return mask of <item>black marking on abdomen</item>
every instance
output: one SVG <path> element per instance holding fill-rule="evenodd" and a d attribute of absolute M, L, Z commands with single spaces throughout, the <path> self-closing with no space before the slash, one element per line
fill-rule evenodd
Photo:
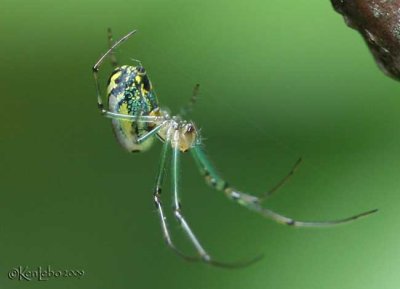
<path fill-rule="evenodd" d="M 114 70 L 110 76 L 107 82 L 107 86 L 109 85 L 113 76 L 117 73 L 121 71 L 120 68 L 118 68 Z M 119 83 L 120 81 L 120 79 L 122 75 L 114 81 L 117 83 Z M 117 81 L 118 79 L 118 82 Z"/>

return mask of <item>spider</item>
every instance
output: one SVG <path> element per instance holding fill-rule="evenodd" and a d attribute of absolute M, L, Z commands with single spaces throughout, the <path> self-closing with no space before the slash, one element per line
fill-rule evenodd
<path fill-rule="evenodd" d="M 229 198 L 239 204 L 265 217 L 280 223 L 295 227 L 323 227 L 347 223 L 376 212 L 376 209 L 368 211 L 342 219 L 330 221 L 299 221 L 285 216 L 270 209 L 263 207 L 262 203 L 273 193 L 283 186 L 300 164 L 301 157 L 295 164 L 289 173 L 275 186 L 265 194 L 258 197 L 238 190 L 231 186 L 221 177 L 208 159 L 203 149 L 200 134 L 194 123 L 182 118 L 195 103 L 199 85 L 195 86 L 191 100 L 179 115 L 170 115 L 167 111 L 160 108 L 149 78 L 140 61 L 136 60 L 137 66 L 128 65 L 118 66 L 114 51 L 119 45 L 135 34 L 136 30 L 130 32 L 113 44 L 111 30 L 108 31 L 109 48 L 99 59 L 93 67 L 93 73 L 96 87 L 98 107 L 102 115 L 111 119 L 114 132 L 118 141 L 123 148 L 130 152 L 141 152 L 147 150 L 156 137 L 163 143 L 153 196 L 160 222 L 163 236 L 168 246 L 180 256 L 189 261 L 201 261 L 215 266 L 232 268 L 246 266 L 260 260 L 262 256 L 258 256 L 250 260 L 234 263 L 227 263 L 214 260 L 207 252 L 191 228 L 183 213 L 179 196 L 179 162 L 181 153 L 190 151 L 197 165 L 207 184 L 213 188 L 224 193 Z M 161 200 L 162 187 L 166 169 L 167 155 L 172 151 L 171 169 L 172 173 L 173 205 L 174 215 L 197 252 L 197 256 L 190 256 L 185 254 L 174 245 L 168 226 Z M 109 55 L 114 70 L 109 78 L 107 90 L 108 102 L 108 109 L 104 108 L 98 76 L 99 68 L 103 62 Z"/>

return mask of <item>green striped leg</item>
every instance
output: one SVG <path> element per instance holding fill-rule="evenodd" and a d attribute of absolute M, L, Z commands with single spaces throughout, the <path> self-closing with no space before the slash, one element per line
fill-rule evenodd
<path fill-rule="evenodd" d="M 222 191 L 231 199 L 253 211 L 258 213 L 279 223 L 299 227 L 326 227 L 351 222 L 371 214 L 377 212 L 377 209 L 372 210 L 342 219 L 329 221 L 298 221 L 261 206 L 262 199 L 258 197 L 239 191 L 233 188 L 223 179 L 218 174 L 207 158 L 200 146 L 196 146 L 191 149 L 194 158 L 198 166 L 206 181 L 209 185 L 217 190 Z"/>
<path fill-rule="evenodd" d="M 170 146 L 170 139 L 168 136 L 167 140 L 163 144 L 159 167 L 156 179 L 156 183 L 154 189 L 154 196 L 153 194 L 155 204 L 160 218 L 160 222 L 163 235 L 164 239 L 169 247 L 176 253 L 180 256 L 189 261 L 199 261 L 199 258 L 195 257 L 188 256 L 183 253 L 175 247 L 170 234 L 164 213 L 162 204 L 161 199 L 162 186 L 165 174 L 165 170 L 166 170 L 165 166 L 169 148 Z"/>
<path fill-rule="evenodd" d="M 220 262 L 213 260 L 203 247 L 194 233 L 183 215 L 179 197 L 179 153 L 180 155 L 179 146 L 179 130 L 175 130 L 172 146 L 173 147 L 172 162 L 172 181 L 173 191 L 174 213 L 176 218 L 183 229 L 188 238 L 195 248 L 200 257 L 199 260 L 203 261 L 209 264 L 220 267 L 229 268 L 238 268 L 247 266 L 252 264 L 260 260 L 263 256 L 258 256 L 248 261 L 233 263 L 228 263 Z"/>

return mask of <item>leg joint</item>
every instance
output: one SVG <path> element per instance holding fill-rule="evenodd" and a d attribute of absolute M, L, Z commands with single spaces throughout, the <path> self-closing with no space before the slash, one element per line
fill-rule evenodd
<path fill-rule="evenodd" d="M 157 209 L 159 209 L 161 204 L 160 201 L 159 197 L 157 197 L 159 196 L 155 194 L 154 197 L 154 202 Z"/>
<path fill-rule="evenodd" d="M 152 194 L 157 195 L 161 195 L 162 190 L 161 187 L 157 186 L 154 190 L 154 193 Z"/>
<path fill-rule="evenodd" d="M 296 225 L 296 221 L 292 219 L 285 222 L 285 224 L 289 226 L 295 226 Z"/>
<path fill-rule="evenodd" d="M 211 257 L 207 254 L 203 254 L 201 257 L 201 259 L 205 262 L 210 262 L 211 261 Z"/>
<path fill-rule="evenodd" d="M 180 222 L 183 218 L 183 217 L 181 213 L 181 209 L 178 207 L 179 208 L 174 208 L 174 215 Z"/>

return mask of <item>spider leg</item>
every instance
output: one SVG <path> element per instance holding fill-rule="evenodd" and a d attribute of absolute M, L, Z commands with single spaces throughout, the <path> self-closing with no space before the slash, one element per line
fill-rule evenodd
<path fill-rule="evenodd" d="M 199 93 L 200 84 L 196 84 L 193 89 L 192 95 L 189 101 L 185 106 L 181 108 L 179 115 L 183 117 L 190 113 L 193 109 L 194 106 L 197 101 L 198 91 Z"/>
<path fill-rule="evenodd" d="M 233 263 L 229 263 L 221 262 L 213 260 L 203 247 L 198 239 L 194 233 L 183 215 L 179 197 L 178 183 L 179 177 L 178 178 L 179 164 L 179 130 L 175 130 L 172 145 L 173 149 L 172 162 L 172 182 L 174 198 L 173 197 L 174 205 L 174 213 L 176 218 L 183 229 L 185 233 L 196 250 L 200 257 L 199 261 L 200 260 L 209 264 L 220 267 L 229 268 L 235 268 L 244 267 L 252 264 L 260 260 L 263 256 L 258 256 L 252 260 L 241 262 Z"/>
<path fill-rule="evenodd" d="M 160 124 L 155 127 L 151 130 L 145 134 L 136 139 L 136 143 L 139 144 L 143 142 L 157 133 L 160 129 L 164 127 L 168 122 L 167 119 Z"/>
<path fill-rule="evenodd" d="M 294 165 L 287 175 L 282 179 L 271 189 L 258 198 L 261 200 L 259 201 L 263 202 L 264 201 L 281 188 L 282 188 L 293 175 L 300 165 L 302 161 L 302 158 L 299 158 Z"/>
<path fill-rule="evenodd" d="M 112 119 L 122 120 L 134 122 L 149 123 L 154 123 L 165 120 L 165 117 L 163 116 L 138 115 L 134 115 L 122 114 L 109 111 L 105 109 L 101 109 L 101 113 L 106 117 Z"/>
<path fill-rule="evenodd" d="M 135 62 L 140 66 L 142 66 L 142 62 L 139 60 L 134 58 L 130 58 L 131 61 Z"/>
<path fill-rule="evenodd" d="M 186 255 L 176 248 L 172 240 L 164 213 L 162 204 L 161 199 L 162 186 L 165 174 L 165 165 L 170 144 L 167 140 L 163 145 L 161 155 L 159 167 L 158 172 L 156 178 L 156 182 L 153 195 L 155 204 L 160 218 L 160 222 L 163 235 L 165 241 L 170 248 L 176 253 L 183 258 L 189 261 L 199 261 L 201 260 L 197 257 L 188 256 Z"/>
<path fill-rule="evenodd" d="M 99 59 L 93 67 L 92 70 L 96 88 L 97 95 L 97 99 L 98 107 L 101 113 L 105 115 L 107 117 L 112 117 L 114 113 L 112 113 L 104 109 L 104 105 L 103 105 L 101 93 L 100 84 L 98 80 L 98 74 L 100 67 L 104 60 L 109 54 L 113 52 L 114 49 L 130 37 L 137 31 L 133 30 L 113 44 Z"/>
<path fill-rule="evenodd" d="M 261 206 L 262 199 L 258 197 L 239 191 L 233 188 L 223 179 L 218 175 L 215 169 L 211 164 L 200 147 L 196 146 L 191 149 L 192 154 L 206 181 L 209 185 L 217 190 L 222 191 L 226 194 L 226 196 L 243 206 L 258 213 L 263 216 L 271 219 L 279 223 L 297 227 L 327 227 L 351 222 L 371 214 L 377 212 L 377 209 L 368 211 L 352 216 L 343 219 L 326 221 L 299 221 L 285 216 L 272 210 L 265 208 Z"/>
<path fill-rule="evenodd" d="M 115 55 L 115 51 L 113 49 L 110 53 L 110 58 L 111 64 L 114 68 L 118 66 L 118 62 L 117 59 Z M 109 47 L 110 49 L 113 45 L 113 37 L 111 28 L 108 28 L 107 30 L 108 42 Z"/>

